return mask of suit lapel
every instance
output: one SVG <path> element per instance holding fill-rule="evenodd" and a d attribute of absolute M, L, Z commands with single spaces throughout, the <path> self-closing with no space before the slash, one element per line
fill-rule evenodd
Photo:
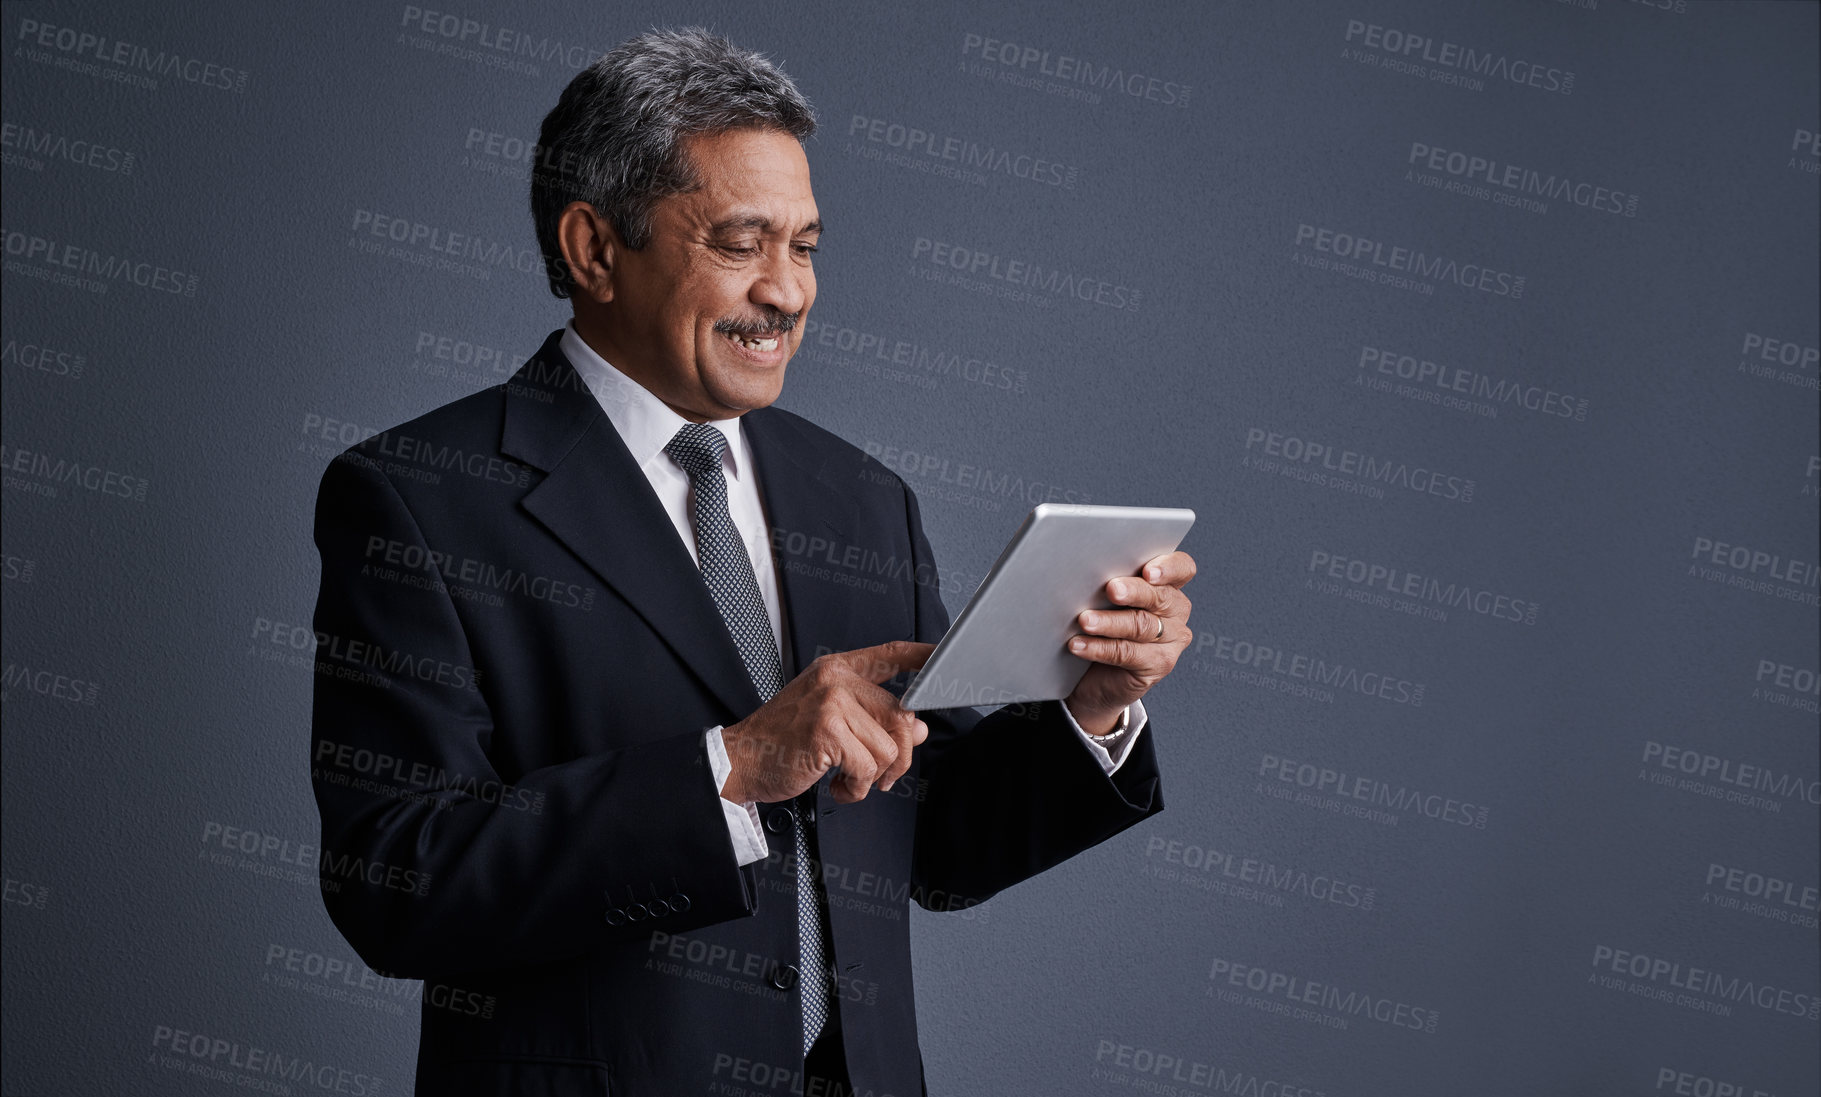
<path fill-rule="evenodd" d="M 792 644 L 792 678 L 817 656 L 816 647 L 837 645 L 845 619 L 844 586 L 807 575 L 824 551 L 837 555 L 849 543 L 847 533 L 853 508 L 850 486 L 805 460 L 810 442 L 792 422 L 770 407 L 749 412 L 742 417 L 768 521 L 786 628 Z"/>
<path fill-rule="evenodd" d="M 670 519 L 601 406 L 560 351 L 560 331 L 553 334 L 507 386 L 501 452 L 547 473 L 520 505 L 629 604 L 738 720 L 756 709 L 761 702 L 721 616 Z"/>

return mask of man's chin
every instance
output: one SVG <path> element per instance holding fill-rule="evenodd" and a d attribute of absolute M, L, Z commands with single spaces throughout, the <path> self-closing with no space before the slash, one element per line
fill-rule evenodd
<path fill-rule="evenodd" d="M 770 406 L 781 396 L 783 367 L 779 366 L 775 383 L 762 382 L 750 384 L 727 386 L 711 393 L 717 402 L 729 410 L 719 418 L 730 418 L 746 412 Z"/>

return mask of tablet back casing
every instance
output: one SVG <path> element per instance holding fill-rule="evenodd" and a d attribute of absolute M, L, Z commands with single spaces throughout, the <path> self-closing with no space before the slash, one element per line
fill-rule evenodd
<path fill-rule="evenodd" d="M 1067 639 L 1080 631 L 1075 617 L 1088 608 L 1112 608 L 1103 591 L 1108 579 L 1136 574 L 1147 561 L 1176 549 L 1196 518 L 1188 509 L 1056 504 L 1039 504 L 1026 518 L 981 585 L 905 693 L 902 704 L 911 709 L 936 709 L 1061 699 L 1067 696 L 1092 664 L 1066 651 Z"/>

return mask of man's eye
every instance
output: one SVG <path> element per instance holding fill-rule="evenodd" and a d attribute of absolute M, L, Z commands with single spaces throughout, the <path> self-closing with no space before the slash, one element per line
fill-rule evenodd
<path fill-rule="evenodd" d="M 724 245 L 723 250 L 735 255 L 742 256 L 747 256 L 755 253 L 758 249 L 752 246 L 738 245 Z"/>
<path fill-rule="evenodd" d="M 820 250 L 817 245 L 807 244 L 798 244 L 794 246 L 799 254 L 808 255 L 815 253 Z"/>

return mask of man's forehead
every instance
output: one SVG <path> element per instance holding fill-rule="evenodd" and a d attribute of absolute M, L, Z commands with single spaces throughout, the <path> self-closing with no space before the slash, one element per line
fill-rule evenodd
<path fill-rule="evenodd" d="M 763 210 L 748 208 L 736 210 L 723 216 L 714 217 L 709 224 L 711 230 L 717 232 L 757 231 L 764 234 L 787 232 L 798 234 L 822 232 L 821 219 L 813 213 L 807 221 L 796 223 L 792 220 L 778 220 Z"/>
<path fill-rule="evenodd" d="M 713 207 L 712 218 L 716 223 L 740 215 L 799 217 L 807 206 L 809 219 L 815 216 L 808 163 L 800 144 L 790 135 L 770 130 L 745 129 L 685 137 L 682 151 L 702 185 L 690 194 L 704 207 Z"/>

